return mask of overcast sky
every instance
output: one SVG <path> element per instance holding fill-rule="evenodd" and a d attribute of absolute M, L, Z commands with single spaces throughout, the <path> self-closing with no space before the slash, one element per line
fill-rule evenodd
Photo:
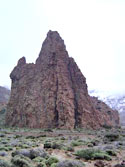
<path fill-rule="evenodd" d="M 25 56 L 28 62 L 35 62 L 41 48 L 43 40 L 45 39 L 46 35 L 49 30 L 57 30 L 61 36 L 64 40 L 70 57 L 73 57 L 87 80 L 88 88 L 110 92 L 125 92 L 125 22 L 125 0 L 0 0 L 0 85 L 10 87 L 11 83 L 9 75 L 12 70 L 16 65 L 19 58 Z"/>

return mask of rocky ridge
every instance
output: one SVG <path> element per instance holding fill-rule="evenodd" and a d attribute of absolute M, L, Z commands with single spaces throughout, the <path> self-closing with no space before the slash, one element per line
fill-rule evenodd
<path fill-rule="evenodd" d="M 93 98 L 89 96 L 87 88 L 86 79 L 83 75 L 75 62 L 73 58 L 69 57 L 64 42 L 60 36 L 57 31 L 48 31 L 47 37 L 43 43 L 42 48 L 38 57 L 35 64 L 31 63 L 27 65 L 25 57 L 21 58 L 18 62 L 17 66 L 13 70 L 10 75 L 12 82 L 11 96 L 7 107 L 6 124 L 12 126 L 26 127 L 35 128 L 54 128 L 69 129 L 86 127 L 99 128 L 106 125 L 113 126 L 119 126 L 119 119 L 118 112 L 114 111 L 110 109 L 110 115 L 109 112 L 105 106 L 103 112 L 96 108 Z"/>

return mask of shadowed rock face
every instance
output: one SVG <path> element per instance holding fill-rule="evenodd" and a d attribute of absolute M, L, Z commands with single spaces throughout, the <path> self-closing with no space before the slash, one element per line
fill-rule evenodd
<path fill-rule="evenodd" d="M 35 128 L 56 128 L 72 129 L 78 127 L 89 127 L 98 128 L 102 126 L 106 123 L 109 125 L 109 121 L 103 121 L 102 117 L 102 113 L 96 109 L 91 98 L 88 94 L 86 79 L 81 72 L 77 65 L 74 61 L 74 59 L 69 57 L 65 47 L 64 42 L 61 38 L 58 32 L 48 31 L 47 37 L 43 43 L 42 48 L 38 57 L 35 64 L 27 64 L 24 57 L 19 60 L 17 65 L 11 73 L 10 77 L 12 81 L 11 95 L 7 110 L 8 110 L 6 118 L 6 124 L 12 126 L 26 127 Z M 110 123 L 112 126 L 116 126 L 115 120 Z M 109 119 L 111 117 L 106 113 L 105 113 Z M 116 116 L 118 120 L 118 112 Z"/>

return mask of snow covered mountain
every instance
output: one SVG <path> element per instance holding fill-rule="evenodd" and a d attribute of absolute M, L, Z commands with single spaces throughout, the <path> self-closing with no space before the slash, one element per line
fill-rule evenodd
<path fill-rule="evenodd" d="M 107 92 L 98 91 L 94 90 L 90 90 L 89 92 L 90 96 L 94 96 L 99 98 L 98 99 L 102 100 L 104 102 L 113 109 L 117 110 L 118 112 L 119 110 L 120 117 L 120 121 L 122 125 L 125 125 L 125 94 L 121 94 L 107 95 Z"/>

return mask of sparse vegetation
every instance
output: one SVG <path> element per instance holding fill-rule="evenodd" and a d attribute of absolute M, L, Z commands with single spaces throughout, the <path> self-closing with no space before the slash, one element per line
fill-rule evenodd
<path fill-rule="evenodd" d="M 62 131 L 58 130 L 57 131 L 53 130 L 53 132 L 47 132 L 45 136 L 43 131 L 40 129 L 32 130 L 24 128 L 25 129 L 13 128 L 4 128 L 4 130 L 2 126 L 0 133 L 0 159 L 1 157 L 0 163 L 5 167 L 29 167 L 27 166 L 34 167 L 72 167 L 83 167 L 82 161 L 83 162 L 85 161 L 86 166 L 93 167 L 96 161 L 98 160 L 102 161 L 102 159 L 104 163 L 109 164 L 115 161 L 117 165 L 118 164 L 117 160 L 120 156 L 121 161 L 124 159 L 125 149 L 124 137 L 125 131 L 122 129 L 117 129 L 117 131 L 104 130 L 97 131 L 97 133 L 94 131 L 89 135 L 91 131 L 83 130 L 80 131 L 81 134 L 78 137 L 79 131 L 65 131 L 64 136 L 62 136 Z M 119 137 L 111 137 L 115 135 L 108 135 L 110 134 L 115 134 L 115 133 L 119 135 Z M 74 159 L 80 159 L 82 162 L 76 160 Z M 71 160 L 65 160 L 69 158 Z M 105 140 L 107 141 L 105 144 Z"/>

